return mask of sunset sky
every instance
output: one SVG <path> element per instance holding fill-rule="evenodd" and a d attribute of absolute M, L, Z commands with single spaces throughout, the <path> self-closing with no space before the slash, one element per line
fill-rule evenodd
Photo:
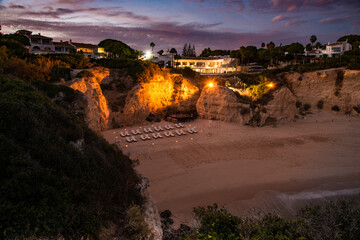
<path fill-rule="evenodd" d="M 243 45 L 254 45 L 259 47 L 262 42 L 274 41 L 276 45 L 289 43 L 297 41 L 307 44 L 311 35 L 315 34 L 320 42 L 325 43 L 336 40 L 343 35 L 352 34 L 360 34 L 360 0 L 230 0 L 0 0 L 0 22 L 3 34 L 13 32 L 19 29 L 26 29 L 59 40 L 70 40 L 91 43 L 97 43 L 106 38 L 118 39 L 137 49 L 144 50 L 148 48 L 150 42 L 155 42 L 155 51 L 175 47 L 179 52 L 186 41 L 195 44 L 198 54 L 206 47 L 214 49 L 236 49 Z"/>

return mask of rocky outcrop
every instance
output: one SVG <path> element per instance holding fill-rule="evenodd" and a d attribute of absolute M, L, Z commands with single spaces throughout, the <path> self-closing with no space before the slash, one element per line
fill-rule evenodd
<path fill-rule="evenodd" d="M 229 89 L 225 87 L 219 86 L 215 86 L 213 87 L 205 87 L 202 92 L 197 102 L 196 107 L 198 114 L 203 117 L 207 119 L 215 119 L 224 121 L 248 123 L 249 119 L 251 118 L 250 113 L 250 104 L 240 103 L 234 92 Z"/>
<path fill-rule="evenodd" d="M 303 105 L 306 104 L 310 105 L 310 110 L 314 111 L 319 110 L 323 111 L 334 112 L 335 107 L 336 105 L 341 113 L 354 114 L 359 114 L 356 110 L 360 104 L 360 71 L 352 70 L 346 70 L 341 68 L 339 69 L 332 69 L 312 72 L 308 72 L 303 74 L 295 73 L 286 73 L 279 75 L 290 87 L 297 101 Z"/>
<path fill-rule="evenodd" d="M 84 94 L 84 99 L 86 103 L 84 107 L 84 119 L 88 126 L 95 131 L 99 132 L 99 131 L 108 129 L 109 125 L 109 119 L 110 111 L 107 100 L 103 94 L 100 86 L 101 80 L 105 77 L 108 72 L 104 70 L 95 69 L 91 71 L 94 75 L 94 77 L 82 78 L 76 79 L 66 84 L 71 88 L 80 92 Z"/>
<path fill-rule="evenodd" d="M 298 112 L 298 110 L 296 107 L 296 100 L 294 96 L 290 90 L 286 87 L 282 87 L 276 90 L 272 93 L 273 99 L 261 108 L 260 113 L 260 117 L 258 125 L 263 126 L 267 120 L 274 120 L 277 122 L 284 120 L 287 121 L 294 120 L 295 116 Z"/>
<path fill-rule="evenodd" d="M 127 96 L 122 116 L 122 123 L 125 125 L 129 125 L 138 124 L 144 122 L 151 113 L 159 116 L 163 116 L 166 109 L 171 109 L 175 112 L 190 112 L 196 110 L 196 102 L 199 96 L 199 90 L 192 82 L 177 75 L 172 75 L 155 75 L 152 80 L 140 84 L 134 87 Z"/>

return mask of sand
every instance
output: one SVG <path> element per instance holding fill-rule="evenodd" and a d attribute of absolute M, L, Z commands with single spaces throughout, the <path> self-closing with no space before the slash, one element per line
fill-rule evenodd
<path fill-rule="evenodd" d="M 103 132 L 104 137 L 111 143 L 116 142 L 126 155 L 139 160 L 138 171 L 150 180 L 149 191 L 160 212 L 167 209 L 172 211 L 177 224 L 181 223 L 192 224 L 194 219 L 192 212 L 193 207 L 217 203 L 236 215 L 245 215 L 250 213 L 249 209 L 275 212 L 284 215 L 293 215 L 297 209 L 310 201 L 338 196 L 356 195 L 360 193 L 360 118 L 326 113 L 309 114 L 303 119 L 299 119 L 295 122 L 289 122 L 258 128 L 231 123 L 221 122 L 219 126 L 209 126 L 209 120 L 198 119 L 185 124 L 186 127 L 195 127 L 199 133 L 154 140 L 143 141 L 138 137 L 138 143 L 128 143 L 118 134 L 125 129 L 116 129 Z M 153 126 L 168 124 L 166 122 L 160 122 Z M 152 127 L 151 123 L 140 127 Z M 135 129 L 141 126 L 126 129 Z"/>

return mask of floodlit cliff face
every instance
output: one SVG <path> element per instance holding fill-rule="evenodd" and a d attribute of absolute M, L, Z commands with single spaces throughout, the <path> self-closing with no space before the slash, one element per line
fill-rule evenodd
<path fill-rule="evenodd" d="M 328 70 L 310 72 L 302 74 L 296 73 L 285 73 L 280 75 L 288 84 L 297 100 L 303 104 L 308 104 L 311 106 L 310 111 L 314 111 L 319 110 L 324 111 L 333 112 L 332 108 L 335 106 L 339 106 L 339 112 L 350 114 L 359 114 L 355 109 L 359 109 L 360 101 L 360 71 L 355 70 L 335 69 L 330 69 Z M 323 107 L 317 108 L 319 101 L 323 101 Z"/>
<path fill-rule="evenodd" d="M 199 89 L 191 82 L 177 75 L 173 75 L 166 73 L 162 73 L 160 74 L 155 74 L 151 79 L 136 86 L 131 90 L 126 99 L 126 102 L 123 111 L 122 121 L 124 125 L 131 125 L 141 123 L 150 115 L 150 113 L 161 116 L 167 108 L 176 109 L 175 112 L 188 112 L 195 111 L 196 102 L 199 96 Z"/>
<path fill-rule="evenodd" d="M 100 85 L 101 81 L 107 76 L 109 75 L 109 70 L 101 68 L 90 70 L 94 75 L 94 77 L 90 77 L 75 79 L 68 84 L 68 86 L 75 90 L 81 91 L 84 95 L 84 98 L 86 102 L 84 109 L 84 119 L 88 126 L 95 131 L 99 132 L 99 131 L 108 129 L 109 125 L 109 117 L 111 112 L 107 100 L 103 94 Z"/>

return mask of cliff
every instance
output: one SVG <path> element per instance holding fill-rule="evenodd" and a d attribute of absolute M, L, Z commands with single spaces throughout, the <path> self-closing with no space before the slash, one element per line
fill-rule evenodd
<path fill-rule="evenodd" d="M 236 96 L 234 92 L 227 88 L 219 86 L 212 88 L 204 88 L 196 105 L 198 114 L 208 119 L 215 119 L 259 126 L 269 123 L 275 124 L 280 121 L 292 121 L 299 115 L 311 111 L 318 111 L 339 112 L 345 114 L 359 115 L 360 111 L 360 71 L 340 69 L 329 69 L 320 71 L 310 72 L 302 74 L 296 72 L 284 73 L 278 75 L 279 87 L 267 94 L 264 99 L 250 104 L 242 101 Z"/>
<path fill-rule="evenodd" d="M 360 71 L 355 70 L 335 69 L 330 69 L 328 70 L 310 72 L 302 74 L 296 73 L 285 73 L 278 76 L 286 82 L 294 95 L 297 101 L 303 105 L 307 104 L 310 105 L 310 110 L 315 111 L 321 111 L 334 112 L 335 106 L 338 106 L 339 112 L 349 114 L 359 114 L 355 109 L 359 110 L 360 100 Z"/>

